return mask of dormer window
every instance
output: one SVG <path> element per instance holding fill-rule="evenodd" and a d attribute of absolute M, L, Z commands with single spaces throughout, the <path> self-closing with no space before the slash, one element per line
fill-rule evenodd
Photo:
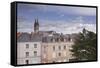
<path fill-rule="evenodd" d="M 64 38 L 61 38 L 62 43 L 64 40 Z"/>
<path fill-rule="evenodd" d="M 70 36 L 68 39 L 69 43 L 71 40 Z"/>
<path fill-rule="evenodd" d="M 53 38 L 52 37 L 51 42 L 55 42 L 55 39 Z"/>
<path fill-rule="evenodd" d="M 51 42 L 53 42 L 53 38 L 52 37 Z"/>
<path fill-rule="evenodd" d="M 66 39 L 64 39 L 64 42 L 66 42 Z"/>
<path fill-rule="evenodd" d="M 42 40 L 42 42 L 46 42 L 47 40 L 47 38 L 45 36 Z"/>
<path fill-rule="evenodd" d="M 56 42 L 59 42 L 59 38 L 58 39 L 57 37 Z"/>

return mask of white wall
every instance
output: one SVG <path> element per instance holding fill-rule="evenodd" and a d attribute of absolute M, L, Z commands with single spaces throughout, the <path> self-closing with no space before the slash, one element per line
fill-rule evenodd
<path fill-rule="evenodd" d="M 18 58 L 21 58 L 26 57 L 25 52 L 29 52 L 30 54 L 29 55 L 30 57 L 34 57 L 34 51 L 37 51 L 37 56 L 41 56 L 41 46 L 40 42 L 19 42 L 17 45 Z M 26 44 L 29 44 L 29 48 L 26 49 Z M 37 48 L 34 48 L 34 44 L 37 44 Z"/>
<path fill-rule="evenodd" d="M 26 64 L 25 60 L 29 60 L 29 64 L 40 63 L 41 61 L 41 43 L 39 42 L 18 42 L 17 45 L 17 58 L 18 64 L 17 62 L 18 65 L 22 64 Z M 29 56 L 27 58 L 26 56 L 26 52 L 29 52 Z M 34 51 L 37 51 L 37 56 L 34 55 Z M 29 48 L 26 48 L 26 44 L 29 44 Z M 34 44 L 37 44 L 37 48 L 34 48 Z"/>
<path fill-rule="evenodd" d="M 14 67 L 10 65 L 10 2 L 15 1 L 13 0 L 0 0 L 0 19 L 1 17 L 0 22 L 0 68 L 14 68 Z M 96 62 L 84 63 L 78 63 L 64 64 L 48 65 L 34 66 L 27 66 L 23 68 L 29 68 L 27 67 L 31 68 L 35 67 L 36 68 L 63 68 L 61 67 L 66 68 L 76 68 L 74 67 L 81 68 L 79 67 L 84 68 L 100 68 L 99 65 L 100 67 L 100 61 Z M 96 5 L 100 7 L 100 0 L 16 0 L 19 1 L 27 1 L 34 2 L 39 1 L 37 2 L 41 1 L 39 2 L 55 3 L 59 3 L 72 4 L 87 5 Z M 100 46 L 98 46 L 98 50 L 100 53 Z M 100 60 L 100 54 L 99 52 L 98 57 Z M 99 18 L 100 18 L 100 14 L 98 14 Z M 100 13 L 100 9 L 99 7 L 99 11 Z M 100 27 L 100 24 L 98 24 L 99 25 Z M 21 68 L 23 67 L 18 67 Z M 99 20 L 100 23 L 100 19 Z M 100 28 L 99 26 L 98 28 Z"/>

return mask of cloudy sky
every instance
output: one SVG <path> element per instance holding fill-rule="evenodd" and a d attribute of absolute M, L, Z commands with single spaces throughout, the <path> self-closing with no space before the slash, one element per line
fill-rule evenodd
<path fill-rule="evenodd" d="M 61 33 L 68 34 L 81 32 L 83 28 L 87 28 L 86 29 L 91 31 L 96 32 L 96 8 L 86 7 L 82 7 L 66 6 L 59 6 L 45 5 L 29 4 L 21 4 L 19 3 L 17 7 L 17 26 L 18 32 L 30 32 L 34 31 L 34 23 L 35 19 L 39 18 L 38 19 L 40 26 L 40 28 L 38 28 L 42 31 L 48 31 L 50 30 L 55 31 L 59 33 Z"/>

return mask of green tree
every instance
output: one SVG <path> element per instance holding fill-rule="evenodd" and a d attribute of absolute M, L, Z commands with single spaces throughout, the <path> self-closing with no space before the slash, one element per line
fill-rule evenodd
<path fill-rule="evenodd" d="M 94 60 L 98 59 L 96 58 L 97 56 L 97 52 L 96 54 L 97 49 L 96 51 L 97 45 L 96 34 L 93 32 L 89 31 L 84 28 L 82 32 L 80 33 L 79 34 L 77 38 L 76 37 L 73 47 L 72 45 L 72 50 L 71 51 L 73 52 L 72 56 L 75 57 L 76 60 L 79 61 L 93 60 Z"/>

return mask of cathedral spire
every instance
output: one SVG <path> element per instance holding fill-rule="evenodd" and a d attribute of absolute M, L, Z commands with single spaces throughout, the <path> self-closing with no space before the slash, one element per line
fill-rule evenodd
<path fill-rule="evenodd" d="M 39 32 L 39 24 L 38 19 L 39 18 L 35 19 L 34 27 L 34 31 L 35 33 Z"/>

